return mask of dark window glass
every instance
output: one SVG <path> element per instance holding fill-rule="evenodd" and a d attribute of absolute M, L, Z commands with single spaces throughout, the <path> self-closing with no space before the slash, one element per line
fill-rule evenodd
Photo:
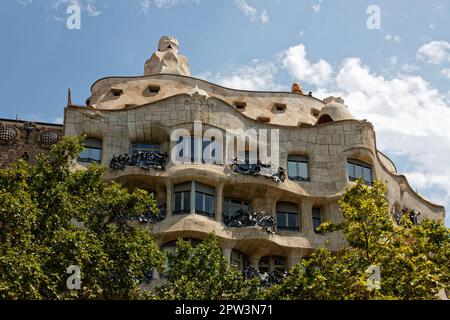
<path fill-rule="evenodd" d="M 196 158 L 196 153 L 195 144 L 201 143 L 201 151 L 200 158 L 202 163 L 206 163 L 206 160 L 210 160 L 203 157 L 206 147 L 211 144 L 214 140 L 213 138 L 212 141 L 203 140 L 200 138 L 184 137 L 180 137 L 179 139 L 179 143 L 181 143 L 183 139 L 189 139 L 190 147 L 190 159 L 191 163 L 195 163 Z M 184 156 L 184 151 L 188 151 L 184 149 L 180 149 L 178 156 L 181 158 L 185 157 Z M 208 157 L 211 156 L 212 158 L 216 157 L 216 151 L 217 150 L 213 149 L 210 155 L 208 151 Z"/>
<path fill-rule="evenodd" d="M 354 181 L 360 178 L 363 178 L 364 182 L 368 184 L 372 184 L 373 182 L 373 177 L 372 168 L 368 165 L 362 162 L 355 160 L 349 160 L 347 164 L 348 170 L 349 179 L 350 181 Z"/>
<path fill-rule="evenodd" d="M 277 203 L 277 228 L 280 230 L 285 230 L 298 231 L 299 229 L 298 208 L 297 204 L 284 202 Z"/>
<path fill-rule="evenodd" d="M 249 203 L 246 201 L 238 199 L 229 199 L 225 198 L 223 204 L 223 218 L 224 222 L 231 221 L 235 217 L 238 215 L 238 211 L 242 209 L 246 212 L 250 212 L 250 210 Z"/>
<path fill-rule="evenodd" d="M 100 140 L 94 139 L 90 139 L 90 138 L 85 140 L 83 152 L 79 155 L 78 160 L 79 162 L 90 163 L 98 163 L 98 165 L 101 161 L 101 146 L 102 142 Z"/>
<path fill-rule="evenodd" d="M 293 180 L 302 181 L 309 181 L 308 162 L 308 158 L 301 156 L 289 156 L 288 159 L 288 175 L 289 179 Z"/>
<path fill-rule="evenodd" d="M 262 257 L 259 262 L 259 270 L 261 273 L 265 273 L 270 271 L 269 263 L 270 257 Z"/>
<path fill-rule="evenodd" d="M 319 208 L 313 208 L 312 213 L 313 226 L 315 233 L 316 231 L 316 229 L 320 226 L 322 222 L 321 213 L 321 209 Z"/>
<path fill-rule="evenodd" d="M 190 191 L 182 191 L 178 192 L 174 192 L 174 211 L 173 209 L 174 214 L 179 214 L 190 213 Z"/>
<path fill-rule="evenodd" d="M 139 153 L 140 152 L 144 152 L 148 153 L 155 152 L 160 152 L 160 146 L 159 144 L 149 143 L 133 143 L 132 146 L 132 154 L 134 155 Z"/>

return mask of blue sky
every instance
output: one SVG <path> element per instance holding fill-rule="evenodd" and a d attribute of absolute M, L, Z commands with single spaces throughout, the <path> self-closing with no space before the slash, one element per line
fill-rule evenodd
<path fill-rule="evenodd" d="M 427 197 L 450 208 L 450 62 L 450 2 L 442 0 L 351 1 L 347 0 L 59 0 L 4 0 L 0 12 L 0 91 L 2 98 L 0 117 L 27 119 L 61 123 L 67 98 L 67 88 L 71 87 L 74 102 L 82 105 L 88 96 L 91 84 L 99 78 L 112 75 L 142 75 L 145 60 L 155 51 L 158 39 L 163 35 L 174 35 L 180 40 L 180 53 L 188 57 L 192 75 L 235 88 L 274 90 L 289 90 L 293 81 L 300 82 L 305 89 L 321 99 L 332 94 L 342 96 L 356 118 L 371 120 L 376 128 L 378 147 L 395 161 L 400 172 L 406 174 L 414 188 Z M 67 7 L 75 2 L 81 9 L 81 30 L 70 30 L 66 27 Z M 367 29 L 367 8 L 371 5 L 379 6 L 381 16 L 381 29 Z M 450 214 L 447 214 L 446 224 L 450 226 Z"/>

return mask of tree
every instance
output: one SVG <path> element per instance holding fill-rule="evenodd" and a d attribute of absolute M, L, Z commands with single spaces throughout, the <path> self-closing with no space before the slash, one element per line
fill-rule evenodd
<path fill-rule="evenodd" d="M 191 242 L 180 239 L 178 241 L 174 253 L 167 252 L 167 265 L 165 276 L 167 282 L 161 287 L 156 289 L 155 298 L 175 300 L 181 299 L 196 300 L 206 300 L 210 299 L 215 300 L 231 299 L 254 298 L 258 295 L 258 287 L 255 279 L 249 280 L 245 280 L 242 273 L 233 265 L 229 266 L 227 261 L 219 245 L 215 235 L 211 234 L 203 241 L 195 246 Z"/>
<path fill-rule="evenodd" d="M 148 232 L 134 227 L 128 223 L 127 217 L 156 211 L 155 200 L 146 191 L 137 189 L 131 192 L 114 182 L 107 183 L 102 180 L 104 169 L 97 165 L 90 165 L 84 170 L 74 170 L 73 161 L 83 149 L 83 137 L 66 137 L 59 143 L 53 146 L 48 154 L 39 155 L 34 164 L 21 160 L 9 168 L 0 170 L 0 299 L 51 299 L 136 298 L 140 296 L 139 284 L 145 280 L 153 268 L 163 268 L 163 256 L 157 244 Z M 65 272 L 70 265 L 77 265 L 81 271 L 81 290 L 69 290 L 66 281 L 70 275 Z"/>
<path fill-rule="evenodd" d="M 413 224 L 405 217 L 398 227 L 390 216 L 386 196 L 386 185 L 376 180 L 372 186 L 366 185 L 361 179 L 354 185 L 345 191 L 339 202 L 342 213 L 342 222 L 335 224 L 326 221 L 317 230 L 321 232 L 342 232 L 349 246 L 336 252 L 331 252 L 325 248 L 317 250 L 308 259 L 304 260 L 291 271 L 283 283 L 272 288 L 266 293 L 268 297 L 278 299 L 435 299 L 440 289 L 449 288 L 450 278 L 450 230 L 440 222 L 425 219 L 421 224 Z M 368 286 L 369 275 L 367 271 L 369 267 L 379 268 L 381 275 L 378 289 Z"/>

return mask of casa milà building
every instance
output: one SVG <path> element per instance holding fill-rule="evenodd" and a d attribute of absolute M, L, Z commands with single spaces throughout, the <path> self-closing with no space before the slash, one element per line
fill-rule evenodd
<path fill-rule="evenodd" d="M 230 89 L 190 76 L 187 58 L 178 54 L 178 41 L 172 37 L 161 37 L 157 50 L 145 64 L 143 76 L 102 78 L 93 84 L 85 106 L 68 105 L 64 110 L 64 136 L 87 135 L 85 149 L 78 160 L 79 167 L 95 161 L 107 167 L 104 179 L 117 181 L 129 188 L 139 187 L 153 193 L 161 211 L 157 217 L 129 217 L 152 233 L 162 248 L 170 249 L 178 238 L 202 240 L 210 233 L 215 233 L 227 259 L 242 269 L 251 264 L 261 272 L 287 270 L 316 249 L 325 246 L 334 251 L 346 244 L 340 233 L 324 234 L 316 233 L 315 228 L 323 221 L 339 222 L 341 218 L 338 200 L 345 190 L 360 176 L 369 184 L 375 179 L 387 182 L 388 188 L 387 196 L 394 220 L 402 210 L 413 210 L 417 215 L 411 218 L 418 222 L 426 217 L 443 221 L 445 214 L 444 207 L 427 200 L 413 190 L 405 177 L 398 173 L 394 163 L 377 149 L 376 136 L 373 125 L 368 121 L 355 119 L 340 98 L 331 97 L 321 100 L 303 92 L 299 85 L 294 84 L 289 92 L 253 91 Z M 204 146 L 202 133 L 212 128 L 222 131 L 256 129 L 279 129 L 279 169 L 260 163 L 249 165 L 246 161 L 222 164 L 212 163 L 173 163 L 171 155 L 177 142 L 170 139 L 174 130 L 183 129 L 191 134 L 190 138 Z M 202 132 L 199 136 L 194 131 L 195 122 L 202 124 Z M 238 155 L 248 156 L 248 150 L 236 150 Z"/>

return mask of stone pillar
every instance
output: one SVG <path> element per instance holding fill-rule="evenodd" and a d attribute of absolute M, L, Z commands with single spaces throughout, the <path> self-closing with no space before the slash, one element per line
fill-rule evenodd
<path fill-rule="evenodd" d="M 223 249 L 223 253 L 227 260 L 228 266 L 229 268 L 231 264 L 231 258 L 232 248 L 230 247 L 226 247 Z"/>
<path fill-rule="evenodd" d="M 221 223 L 222 219 L 223 205 L 223 194 L 224 182 L 220 182 L 218 186 L 216 187 L 215 196 L 215 209 L 216 213 L 215 217 L 217 222 Z"/>
<path fill-rule="evenodd" d="M 166 210 L 167 218 L 168 218 L 172 217 L 173 213 L 173 184 L 170 180 L 166 180 Z"/>
<path fill-rule="evenodd" d="M 159 273 L 156 268 L 153 268 L 152 274 L 152 278 L 156 280 L 156 279 L 160 279 Z"/>
<path fill-rule="evenodd" d="M 301 262 L 302 257 L 300 254 L 296 253 L 292 253 L 288 255 L 286 261 L 286 265 L 287 271 L 294 267 L 296 265 Z"/>
<path fill-rule="evenodd" d="M 191 205 L 190 212 L 191 214 L 195 214 L 195 181 L 192 181 L 191 183 L 190 200 L 190 207 Z"/>
<path fill-rule="evenodd" d="M 249 262 L 251 266 L 252 266 L 257 270 L 259 270 L 259 261 L 261 257 L 262 256 L 258 255 L 253 254 L 255 255 L 251 255 L 247 258 L 249 258 Z"/>
<path fill-rule="evenodd" d="M 312 224 L 312 213 L 313 203 L 311 200 L 307 199 L 303 199 L 301 202 L 302 225 L 301 229 L 302 233 L 306 235 L 313 234 L 314 232 Z"/>

